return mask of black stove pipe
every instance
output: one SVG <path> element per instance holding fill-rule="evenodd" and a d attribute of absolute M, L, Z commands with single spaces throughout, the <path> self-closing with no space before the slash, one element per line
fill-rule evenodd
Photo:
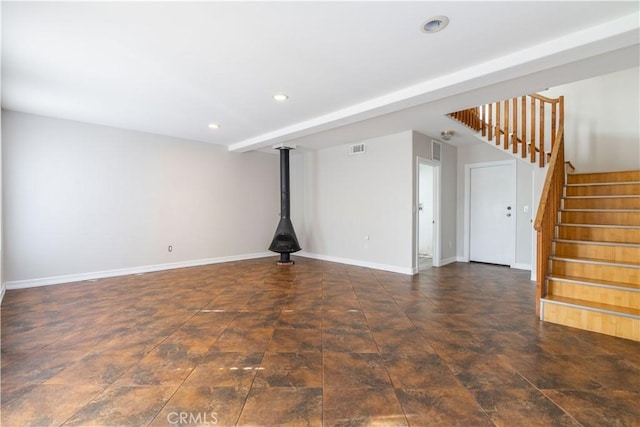
<path fill-rule="evenodd" d="M 290 185 L 289 150 L 288 148 L 280 148 L 280 181 L 281 203 L 281 218 L 290 218 Z"/>
<path fill-rule="evenodd" d="M 280 253 L 279 265 L 289 265 L 293 264 L 289 254 L 301 250 L 290 217 L 290 184 L 289 161 L 289 147 L 283 147 L 278 150 L 280 150 L 280 175 L 281 217 L 269 250 Z"/>

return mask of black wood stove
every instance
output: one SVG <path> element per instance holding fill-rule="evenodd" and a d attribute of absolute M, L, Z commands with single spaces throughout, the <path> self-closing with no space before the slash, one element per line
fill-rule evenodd
<path fill-rule="evenodd" d="M 280 178 L 281 208 L 280 219 L 274 237 L 268 250 L 281 254 L 277 265 L 291 265 L 295 263 L 290 258 L 290 254 L 301 250 L 290 217 L 290 188 L 289 165 L 289 153 L 290 147 L 281 146 L 277 148 L 280 152 Z"/>

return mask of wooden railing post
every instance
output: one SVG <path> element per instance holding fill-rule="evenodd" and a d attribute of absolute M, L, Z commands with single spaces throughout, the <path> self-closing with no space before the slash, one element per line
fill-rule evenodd
<path fill-rule="evenodd" d="M 485 137 L 487 133 L 486 124 L 486 116 L 488 105 L 483 105 L 485 106 L 480 107 L 482 112 L 480 117 L 482 136 Z"/>
<path fill-rule="evenodd" d="M 488 139 L 490 142 L 493 138 L 493 111 L 492 113 L 493 108 L 493 104 L 488 104 Z"/>
<path fill-rule="evenodd" d="M 521 156 L 523 159 L 527 157 L 526 133 L 526 96 L 522 96 L 521 99 L 522 107 L 521 116 L 521 143 L 522 151 Z"/>
<path fill-rule="evenodd" d="M 544 168 L 545 162 L 545 157 L 546 149 L 545 151 L 544 128 L 544 103 L 540 101 L 539 124 L 540 131 L 539 140 L 539 166 Z"/>
<path fill-rule="evenodd" d="M 556 132 L 556 103 L 551 104 L 551 149 L 552 151 L 554 144 L 555 146 Z"/>
<path fill-rule="evenodd" d="M 512 135 L 511 139 L 512 147 L 512 153 L 517 154 L 518 149 L 517 136 L 517 128 L 518 130 L 517 121 L 518 116 L 517 113 L 517 109 L 518 105 L 517 102 L 517 98 L 513 98 L 512 103 L 513 104 L 512 113 L 513 122 L 512 129 Z"/>
<path fill-rule="evenodd" d="M 506 151 L 507 150 L 509 145 L 509 115 L 510 103 L 509 99 L 508 99 L 504 101 L 504 140 L 503 147 Z"/>
<path fill-rule="evenodd" d="M 536 152 L 535 154 L 536 149 L 535 142 L 535 129 L 536 131 L 535 122 L 535 116 L 536 118 L 535 109 L 535 98 L 532 97 L 531 100 L 530 110 L 531 117 L 531 121 L 530 126 L 531 124 L 530 134 L 531 134 L 529 142 L 530 154 L 530 162 L 535 164 Z"/>
<path fill-rule="evenodd" d="M 501 127 L 500 129 L 501 121 L 501 104 L 499 100 L 497 103 L 496 101 L 496 114 L 495 133 L 495 137 L 496 139 L 495 144 L 500 147 L 501 135 Z"/>

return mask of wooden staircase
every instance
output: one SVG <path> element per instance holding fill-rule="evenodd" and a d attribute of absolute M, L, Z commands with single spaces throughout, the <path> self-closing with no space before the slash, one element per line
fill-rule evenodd
<path fill-rule="evenodd" d="M 640 341 L 640 171 L 578 174 L 569 174 L 564 189 L 554 235 L 545 282 L 546 287 L 540 299 L 540 318 L 545 321 L 628 339 Z"/>
<path fill-rule="evenodd" d="M 640 341 L 640 171 L 581 174 L 572 174 L 572 165 L 565 161 L 564 136 L 564 97 L 548 98 L 538 94 L 532 94 L 450 113 L 449 117 L 475 131 L 480 138 L 522 159 L 548 169 L 534 225 L 536 232 L 536 313 L 542 320 L 619 337 Z"/>

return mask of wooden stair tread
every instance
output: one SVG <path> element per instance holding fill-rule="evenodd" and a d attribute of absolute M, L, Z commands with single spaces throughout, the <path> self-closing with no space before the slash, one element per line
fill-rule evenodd
<path fill-rule="evenodd" d="M 587 212 L 610 213 L 640 213 L 640 209 L 613 209 L 615 208 L 610 209 L 602 208 L 598 209 L 588 208 L 574 208 L 568 209 L 564 208 L 559 210 L 561 212 Z"/>
<path fill-rule="evenodd" d="M 572 276 L 567 276 L 555 274 L 552 274 L 546 277 L 550 280 L 555 280 L 574 283 L 597 287 L 615 288 L 615 289 L 628 291 L 633 292 L 640 292 L 640 284 L 631 284 L 627 283 L 604 280 L 596 280 L 587 278 Z"/>
<path fill-rule="evenodd" d="M 569 257 L 551 255 L 550 259 L 558 261 L 573 262 L 588 264 L 594 264 L 610 266 L 614 267 L 631 268 L 640 269 L 640 265 L 632 263 L 622 262 L 618 262 L 604 261 L 600 259 L 589 258 L 579 257 Z"/>
<path fill-rule="evenodd" d="M 624 307 L 576 299 L 551 295 L 549 295 L 543 298 L 544 301 L 562 304 L 572 306 L 576 308 L 582 308 L 606 313 L 616 315 L 622 315 L 626 317 L 631 317 L 636 319 L 640 319 L 640 309 Z"/>
<path fill-rule="evenodd" d="M 640 198 L 640 195 L 573 195 L 569 196 L 565 196 L 564 198 L 567 199 L 604 199 L 619 198 L 623 199 L 632 198 Z"/>
<path fill-rule="evenodd" d="M 636 181 L 640 180 L 640 171 L 636 170 L 629 170 L 625 171 L 592 172 L 588 173 L 576 173 L 570 174 L 567 178 L 567 182 L 576 181 L 586 183 L 591 181 L 596 182 L 619 182 Z"/>
<path fill-rule="evenodd" d="M 586 245 L 599 245 L 604 246 L 623 247 L 636 248 L 640 248 L 640 243 L 633 243 L 611 242 L 604 241 L 586 240 L 582 240 L 560 239 L 553 239 L 553 243 L 564 243 Z"/>
<path fill-rule="evenodd" d="M 574 183 L 566 183 L 565 185 L 569 187 L 575 187 L 592 186 L 615 185 L 633 185 L 640 184 L 640 181 L 606 181 L 602 182 L 596 182 Z"/>
<path fill-rule="evenodd" d="M 588 210 L 592 209 L 607 210 L 614 210 L 618 209 L 629 210 L 640 210 L 640 196 L 635 196 L 623 195 L 623 197 L 611 196 L 573 196 L 563 197 L 561 203 L 561 209 L 570 210 Z"/>
<path fill-rule="evenodd" d="M 580 172 L 573 174 L 576 176 L 596 176 L 620 174 L 638 174 L 639 177 L 640 175 L 640 170 L 632 169 L 628 170 L 624 170 L 608 171 L 586 172 Z"/>
<path fill-rule="evenodd" d="M 627 225 L 605 224 L 594 224 L 572 223 L 566 223 L 560 222 L 555 224 L 557 226 L 580 227 L 584 227 L 607 228 L 611 228 L 634 229 L 640 229 L 640 226 L 636 225 Z"/>

